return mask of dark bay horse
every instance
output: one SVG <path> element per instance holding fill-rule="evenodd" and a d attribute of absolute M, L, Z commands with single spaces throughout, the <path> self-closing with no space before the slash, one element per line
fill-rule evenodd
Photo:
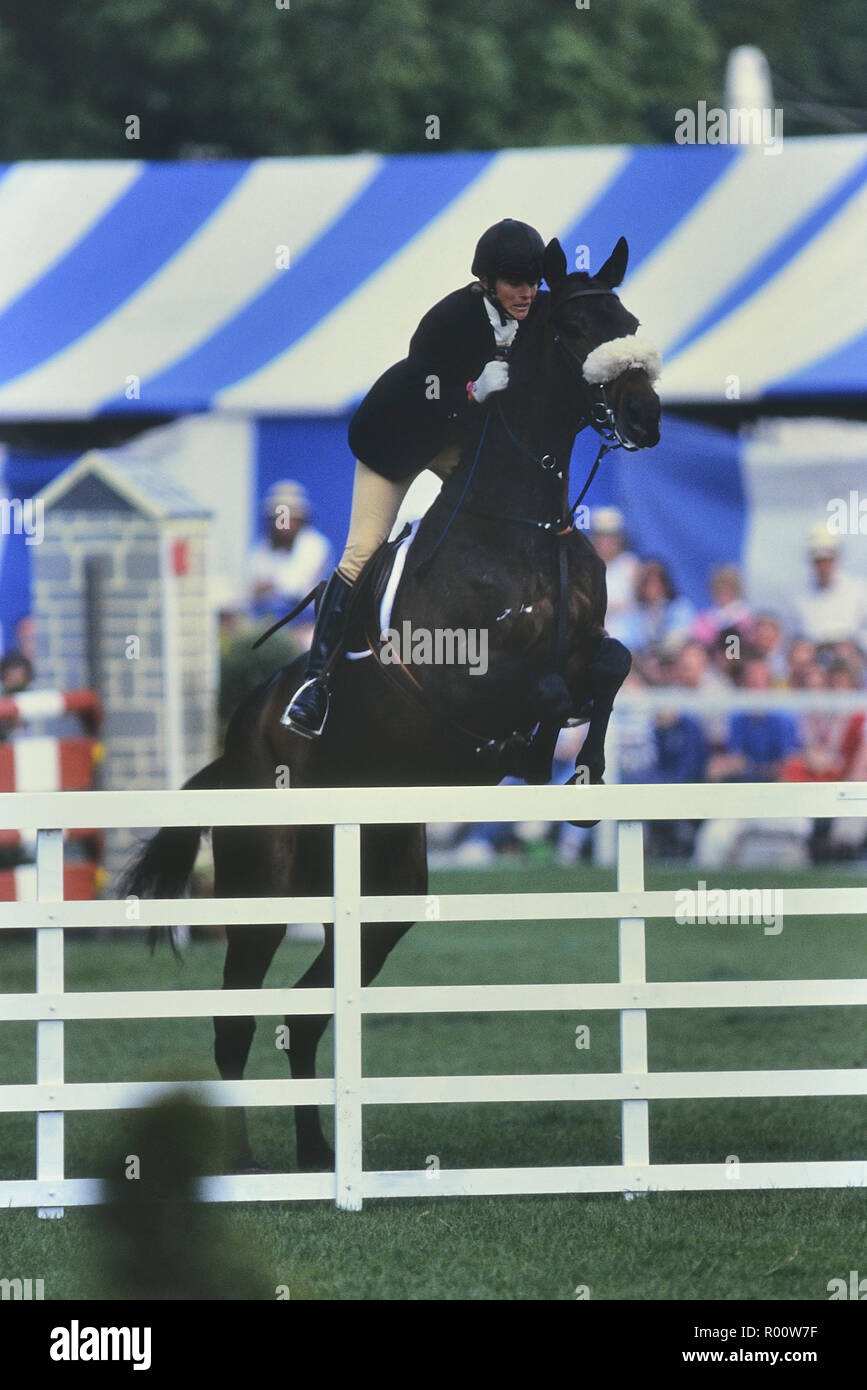
<path fill-rule="evenodd" d="M 491 399 L 481 441 L 467 450 L 418 529 L 392 609 L 391 630 L 426 634 L 485 633 L 486 671 L 447 661 L 418 667 L 402 652 L 402 666 L 382 663 L 375 607 L 355 621 L 355 642 L 371 649 L 367 659 L 341 660 L 334 670 L 331 714 L 319 741 L 303 740 L 280 724 L 280 714 L 304 676 L 305 655 L 250 693 L 231 719 L 222 756 L 186 783 L 193 788 L 273 787 L 288 766 L 290 786 L 495 785 L 509 771 L 536 782 L 548 781 L 556 733 L 572 717 L 591 715 L 576 781 L 601 782 L 604 767 L 604 739 L 614 697 L 629 668 L 629 654 L 605 633 L 605 567 L 582 529 L 569 527 L 568 463 L 576 432 L 590 423 L 612 446 L 647 447 L 658 443 L 660 407 L 647 364 L 628 349 L 639 323 L 613 292 L 624 276 L 628 253 L 623 237 L 597 274 L 569 273 L 559 241 L 547 246 L 544 275 L 551 293 L 541 301 L 532 334 L 517 339 L 507 391 Z M 332 890 L 332 836 L 329 827 L 213 828 L 215 894 L 220 897 L 329 895 Z M 366 894 L 427 894 L 425 826 L 382 826 L 362 830 L 362 892 Z M 192 871 L 201 831 L 166 827 L 150 840 L 126 872 L 122 893 L 169 898 L 182 893 Z M 282 926 L 228 927 L 224 988 L 259 988 L 285 931 Z M 255 1027 L 253 1018 L 215 1018 L 215 1060 L 223 1079 L 242 1079 Z M 292 1076 L 314 1077 L 316 1050 L 329 1016 L 288 1016 Z M 315 1107 L 295 1107 L 298 1163 L 301 1169 L 331 1168 L 334 1162 Z M 369 984 L 410 924 L 377 923 L 363 928 L 362 984 Z M 229 1109 L 230 1164 L 235 1171 L 254 1169 L 243 1109 Z M 333 928 L 327 925 L 323 950 L 296 985 L 305 988 L 333 985 Z M 589 354 L 610 343 L 617 374 L 591 385 L 581 373 Z"/>

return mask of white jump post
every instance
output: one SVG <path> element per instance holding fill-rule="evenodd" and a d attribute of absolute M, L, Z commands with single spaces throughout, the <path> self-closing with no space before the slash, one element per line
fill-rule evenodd
<path fill-rule="evenodd" d="M 649 1102 L 645 1099 L 622 1101 L 621 1140 L 623 1168 L 649 1166 Z M 617 891 L 644 892 L 643 824 L 636 821 L 618 822 L 617 871 Z M 619 976 L 621 984 L 644 985 L 646 981 L 645 918 L 620 918 L 618 932 Z M 647 1076 L 648 1064 L 646 1010 L 625 1008 L 620 1011 L 621 1072 L 625 1074 Z M 632 1185 L 637 1179 L 628 1179 L 627 1192 L 640 1191 Z M 636 1080 L 636 1089 L 642 1085 Z"/>
<path fill-rule="evenodd" d="M 61 1110 L 37 1113 L 37 1181 L 56 1182 L 64 1179 L 64 1115 Z M 37 895 L 39 903 L 63 901 L 63 832 L 59 829 L 39 829 L 37 840 Z M 36 993 L 58 994 L 64 992 L 64 931 L 62 927 L 38 926 L 36 936 Z M 37 1022 L 37 1085 L 64 1084 L 64 1024 L 61 1019 Z M 64 1207 L 47 1206 L 38 1208 L 38 1218 L 63 1218 Z"/>
<path fill-rule="evenodd" d="M 361 919 L 360 824 L 336 824 L 334 828 L 334 970 L 335 992 L 334 1031 L 336 1205 L 343 1210 L 360 1210 L 362 1205 L 362 1100 Z"/>

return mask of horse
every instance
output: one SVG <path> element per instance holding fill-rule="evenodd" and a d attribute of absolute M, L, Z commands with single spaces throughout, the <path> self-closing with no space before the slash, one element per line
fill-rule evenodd
<path fill-rule="evenodd" d="M 230 719 L 222 755 L 187 781 L 188 788 L 274 787 L 288 767 L 290 787 L 496 785 L 508 771 L 535 782 L 549 781 L 557 732 L 570 720 L 590 722 L 573 782 L 600 783 L 604 772 L 604 738 L 615 694 L 630 668 L 629 652 L 605 633 L 605 568 L 584 531 L 574 525 L 567 495 L 569 458 L 576 433 L 589 424 L 603 437 L 601 447 L 651 448 L 659 439 L 660 404 L 652 383 L 654 350 L 639 352 L 638 322 L 614 292 L 626 270 L 629 249 L 623 237 L 597 273 L 567 271 L 566 257 L 556 239 L 546 248 L 544 272 L 550 293 L 541 297 L 532 334 L 519 334 L 510 364 L 510 387 L 488 405 L 484 424 L 418 526 L 392 606 L 392 632 L 434 633 L 486 633 L 487 669 L 451 661 L 426 665 L 419 679 L 405 650 L 398 661 L 387 662 L 365 574 L 358 581 L 352 645 L 366 650 L 367 659 L 340 659 L 333 671 L 331 711 L 319 740 L 302 739 L 280 723 L 280 714 L 304 677 L 305 654 L 250 693 Z M 218 897 L 328 895 L 332 890 L 332 838 L 329 828 L 288 826 L 213 828 L 214 890 Z M 426 827 L 382 825 L 362 829 L 362 893 L 427 895 Z M 182 894 L 193 870 L 202 829 L 162 828 L 138 851 L 125 873 L 122 893 L 165 898 Z M 223 988 L 259 989 L 285 931 L 281 925 L 228 926 Z M 242 1079 L 255 1027 L 250 1017 L 215 1018 L 215 1062 L 222 1079 Z M 329 1015 L 287 1015 L 291 1076 L 314 1078 L 317 1048 Z M 332 1170 L 334 1159 L 315 1106 L 296 1106 L 297 1167 L 302 1170 Z M 362 933 L 362 984 L 369 985 L 411 923 L 369 923 Z M 227 1111 L 229 1170 L 261 1171 L 250 1148 L 244 1110 Z M 333 927 L 326 924 L 324 945 L 295 987 L 322 988 L 333 985 Z"/>

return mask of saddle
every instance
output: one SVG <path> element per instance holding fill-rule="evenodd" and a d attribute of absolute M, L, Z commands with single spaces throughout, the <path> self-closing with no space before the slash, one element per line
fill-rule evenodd
<path fill-rule="evenodd" d="M 486 773 L 499 777 L 514 776 L 536 785 L 548 783 L 551 777 L 554 747 L 564 718 L 552 718 L 548 708 L 533 733 L 515 731 L 506 738 L 494 739 L 466 727 L 430 701 L 422 686 L 406 672 L 379 664 L 381 673 L 409 703 L 448 730 L 451 737 L 466 747 Z M 364 567 L 355 585 L 347 621 L 344 655 L 350 660 L 368 659 L 377 660 L 377 641 L 381 626 L 382 605 L 399 549 L 410 531 L 408 524 L 398 536 L 380 546 Z M 558 703 L 560 688 L 548 689 L 550 675 L 539 679 L 541 708 Z M 415 538 L 407 556 L 401 580 L 413 569 Z"/>
<path fill-rule="evenodd" d="M 411 528 L 408 522 L 396 537 L 383 543 L 373 554 L 363 568 L 354 586 L 349 608 L 344 645 L 345 654 L 360 655 L 370 651 L 369 639 L 375 639 L 380 630 L 379 616 L 383 599 L 394 565 L 399 547 L 410 533 Z"/>

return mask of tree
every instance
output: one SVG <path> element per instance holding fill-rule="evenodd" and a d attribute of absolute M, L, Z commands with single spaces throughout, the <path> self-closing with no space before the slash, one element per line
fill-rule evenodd
<path fill-rule="evenodd" d="M 858 107 L 866 58 L 859 0 L 814 0 L 809 7 L 786 0 L 659 0 L 590 0 L 586 10 L 569 0 L 372 0 L 162 0 L 79 0 L 75 6 L 56 6 L 47 22 L 28 0 L 0 0 L 0 158 L 174 158 L 199 151 L 238 157 L 345 153 L 363 149 L 388 152 L 501 148 L 538 145 L 673 140 L 676 109 L 721 100 L 725 53 L 736 44 L 753 41 L 765 50 L 780 85 L 781 103 L 801 130 L 834 128 L 825 115 L 801 109 L 808 98 L 831 107 Z M 839 113 L 837 128 L 850 128 L 857 114 Z M 430 115 L 438 116 L 438 140 L 430 140 Z M 129 116 L 139 117 L 140 131 L 129 131 Z"/>

